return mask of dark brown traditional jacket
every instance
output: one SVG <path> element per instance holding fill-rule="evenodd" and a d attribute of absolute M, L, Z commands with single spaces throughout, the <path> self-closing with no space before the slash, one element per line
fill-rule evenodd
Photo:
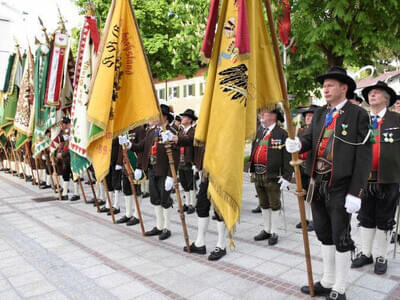
<path fill-rule="evenodd" d="M 271 132 L 271 135 L 268 141 L 266 172 L 268 178 L 277 178 L 281 176 L 290 182 L 292 176 L 293 170 L 289 163 L 290 161 L 290 154 L 286 150 L 284 146 L 287 136 L 288 136 L 286 131 L 277 125 L 276 124 L 274 128 Z M 250 159 L 250 173 L 255 171 L 253 160 L 257 147 L 259 143 L 263 137 L 264 127 L 260 126 L 258 132 L 257 130 L 256 139 L 253 141 Z"/>
<path fill-rule="evenodd" d="M 180 131 L 178 135 L 178 141 L 177 145 L 181 147 L 184 147 L 184 161 L 186 164 L 189 163 L 193 163 L 194 157 L 194 147 L 193 145 L 195 132 L 195 128 L 191 127 L 185 135 L 184 130 Z"/>
<path fill-rule="evenodd" d="M 372 143 L 368 140 L 364 145 L 353 145 L 350 143 L 362 143 L 368 134 L 370 127 L 370 120 L 366 110 L 353 104 L 348 101 L 339 112 L 334 132 L 338 138 L 334 138 L 332 149 L 332 163 L 333 165 L 328 187 L 329 192 L 340 188 L 344 185 L 348 185 L 348 193 L 361 198 L 363 190 L 366 186 L 371 167 L 372 159 Z M 312 124 L 300 138 L 302 144 L 301 153 L 309 151 L 306 164 L 307 173 L 313 177 L 315 176 L 314 169 L 320 141 L 324 132 L 325 126 L 325 119 L 327 111 L 326 105 L 314 112 Z"/>
<path fill-rule="evenodd" d="M 142 152 L 142 156 L 140 160 L 138 160 L 138 168 L 146 172 L 149 167 L 152 148 L 153 145 L 156 140 L 156 128 L 149 128 L 144 139 L 138 143 L 133 144 L 131 149 L 136 152 Z M 157 147 L 156 162 L 154 166 L 155 176 L 172 176 L 170 171 L 169 162 L 167 154 L 165 147 L 162 143 L 157 142 L 156 147 Z M 179 162 L 179 151 L 178 147 L 173 145 L 172 147 L 172 153 L 174 160 L 175 169 L 177 169 Z M 166 128 L 174 132 L 174 129 L 168 126 Z"/>

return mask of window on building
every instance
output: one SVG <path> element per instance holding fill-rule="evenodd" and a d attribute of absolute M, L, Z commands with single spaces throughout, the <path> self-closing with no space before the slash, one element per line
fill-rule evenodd
<path fill-rule="evenodd" d="M 205 84 L 204 83 L 200 83 L 200 94 L 201 96 L 204 95 L 204 90 Z"/>
<path fill-rule="evenodd" d="M 174 86 L 176 87 L 169 87 L 168 92 L 168 96 L 169 100 L 171 98 L 179 98 L 179 86 Z"/>
<path fill-rule="evenodd" d="M 191 84 L 189 85 L 188 86 L 188 96 L 195 96 L 195 84 Z"/>
<path fill-rule="evenodd" d="M 166 100 L 165 95 L 166 97 L 165 92 L 165 88 L 159 90 L 159 96 L 158 94 L 159 98 L 159 99 Z"/>

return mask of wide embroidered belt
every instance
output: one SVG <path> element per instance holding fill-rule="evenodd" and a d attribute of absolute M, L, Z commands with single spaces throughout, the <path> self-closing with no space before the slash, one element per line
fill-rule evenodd
<path fill-rule="evenodd" d="M 332 171 L 332 163 L 328 160 L 322 157 L 317 157 L 315 167 L 315 172 L 318 174 L 326 174 Z"/>
<path fill-rule="evenodd" d="M 255 173 L 258 175 L 262 175 L 266 173 L 266 165 L 262 164 L 256 164 L 254 165 L 255 171 Z"/>

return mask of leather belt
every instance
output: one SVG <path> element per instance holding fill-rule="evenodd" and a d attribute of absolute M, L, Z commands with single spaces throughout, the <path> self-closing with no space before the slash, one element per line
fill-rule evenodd
<path fill-rule="evenodd" d="M 317 157 L 315 167 L 315 172 L 320 175 L 326 174 L 330 172 L 331 172 L 332 168 L 332 162 L 331 162 L 326 159 L 322 157 Z"/>

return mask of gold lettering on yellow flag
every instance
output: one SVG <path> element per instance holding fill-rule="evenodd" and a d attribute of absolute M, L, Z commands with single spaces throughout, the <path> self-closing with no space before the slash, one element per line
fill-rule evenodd
<path fill-rule="evenodd" d="M 196 142 L 205 144 L 204 169 L 208 172 L 210 181 L 208 192 L 217 211 L 225 222 L 227 228 L 231 231 L 239 218 L 241 207 L 244 151 L 245 139 L 253 137 L 256 132 L 256 117 L 258 108 L 273 106 L 282 101 L 282 97 L 279 80 L 267 32 L 260 0 L 247 0 L 247 4 L 250 46 L 250 55 L 241 56 L 235 45 L 236 29 L 238 22 L 238 12 L 237 1 L 231 0 L 224 0 L 221 7 L 216 36 L 210 61 L 205 93 L 202 103 L 195 138 Z"/>
<path fill-rule="evenodd" d="M 93 81 L 87 115 L 89 120 L 92 124 L 89 136 L 88 156 L 92 163 L 98 180 L 102 180 L 107 175 L 110 165 L 112 139 L 124 132 L 148 122 L 160 118 L 159 106 L 155 95 L 152 78 L 148 68 L 147 59 L 145 55 L 136 21 L 129 0 L 119 0 L 113 2 L 110 9 L 114 10 L 109 14 L 100 50 L 97 72 Z"/>

